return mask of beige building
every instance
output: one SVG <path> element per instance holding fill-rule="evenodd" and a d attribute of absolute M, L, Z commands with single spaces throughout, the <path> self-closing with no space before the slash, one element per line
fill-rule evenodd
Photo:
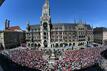
<path fill-rule="evenodd" d="M 56 48 L 67 47 L 71 47 L 72 49 L 76 49 L 85 48 L 87 45 L 92 43 L 93 41 L 93 30 L 91 26 L 82 22 L 76 23 L 53 23 L 51 22 L 50 11 L 49 0 L 45 0 L 45 3 L 42 9 L 43 9 L 42 12 L 42 17 L 41 15 L 40 19 L 41 17 L 40 24 L 36 25 L 29 25 L 29 22 L 27 27 L 26 36 L 27 46 L 29 47 L 40 48 L 38 47 L 43 48 Z"/>
<path fill-rule="evenodd" d="M 10 28 L 10 21 L 6 19 L 5 22 L 5 30 L 4 31 L 0 31 L 0 49 L 7 49 L 14 48 L 21 45 L 21 43 L 24 43 L 25 41 L 25 35 L 23 30 L 21 30 L 19 26 L 11 26 Z"/>
<path fill-rule="evenodd" d="M 23 37 L 23 33 L 21 32 L 7 31 L 0 31 L 0 48 L 3 49 L 7 49 L 14 48 L 18 46 L 19 46 L 23 39 L 22 35 Z"/>
<path fill-rule="evenodd" d="M 97 43 L 107 45 L 107 28 L 101 27 L 96 27 L 98 28 L 94 28 L 94 42 Z"/>

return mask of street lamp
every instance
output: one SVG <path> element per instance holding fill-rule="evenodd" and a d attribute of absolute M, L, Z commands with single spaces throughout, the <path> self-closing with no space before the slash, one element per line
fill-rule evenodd
<path fill-rule="evenodd" d="M 0 7 L 2 5 L 5 0 L 0 0 Z"/>

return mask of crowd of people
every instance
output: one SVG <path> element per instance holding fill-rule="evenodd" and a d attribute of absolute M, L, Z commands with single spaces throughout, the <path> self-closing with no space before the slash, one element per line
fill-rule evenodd
<path fill-rule="evenodd" d="M 43 59 L 42 55 L 43 55 L 42 51 L 38 51 L 29 49 L 23 49 L 25 50 L 21 49 L 23 50 L 18 50 L 10 51 L 9 54 L 11 56 L 9 56 L 12 61 L 19 64 L 23 66 L 27 66 L 27 67 L 35 69 L 44 70 L 48 68 L 48 61 Z"/>
<path fill-rule="evenodd" d="M 57 61 L 55 64 L 55 70 L 57 71 L 58 70 L 62 70 L 63 71 L 65 68 L 65 71 L 67 70 L 70 71 L 71 69 L 74 70 L 78 70 L 79 69 L 88 67 L 97 63 L 101 60 L 102 56 L 101 58 L 100 52 L 103 50 L 100 48 L 85 48 L 87 49 L 77 50 L 72 50 L 74 51 L 70 50 L 65 51 L 65 54 L 63 60 Z"/>
<path fill-rule="evenodd" d="M 105 48 L 104 49 L 100 48 L 84 48 L 86 49 L 76 50 L 68 50 L 64 51 L 63 55 L 64 53 L 64 55 L 62 59 L 63 60 L 56 60 L 55 64 L 54 65 L 54 70 L 59 71 L 57 70 L 64 71 L 68 71 L 75 70 L 88 67 L 95 64 L 96 63 L 98 63 L 101 59 L 102 58 L 100 54 Z M 8 51 L 8 54 L 10 58 L 13 62 L 17 63 L 23 66 L 26 66 L 30 68 L 37 69 L 44 71 L 48 71 L 49 69 L 49 64 L 48 60 L 44 59 L 43 56 L 44 52 L 41 50 L 42 51 L 30 49 L 17 49 L 15 50 Z"/>

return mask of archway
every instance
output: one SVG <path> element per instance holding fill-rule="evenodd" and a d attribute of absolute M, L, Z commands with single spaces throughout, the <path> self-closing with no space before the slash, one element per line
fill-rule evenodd
<path fill-rule="evenodd" d="M 29 42 L 27 46 L 30 47 L 30 43 Z"/>
<path fill-rule="evenodd" d="M 32 42 L 31 47 L 35 47 L 34 46 Z"/>
<path fill-rule="evenodd" d="M 44 43 L 44 47 L 47 47 L 47 41 L 45 39 Z"/>
<path fill-rule="evenodd" d="M 42 45 L 38 44 L 38 48 L 39 47 Z"/>
<path fill-rule="evenodd" d="M 35 42 L 35 47 L 36 49 L 37 45 Z"/>
<path fill-rule="evenodd" d="M 72 46 L 71 42 L 70 44 L 69 42 L 69 46 Z"/>
<path fill-rule="evenodd" d="M 60 47 L 63 47 L 63 43 L 62 44 L 61 42 Z"/>
<path fill-rule="evenodd" d="M 56 47 L 59 47 L 58 43 L 56 43 Z"/>

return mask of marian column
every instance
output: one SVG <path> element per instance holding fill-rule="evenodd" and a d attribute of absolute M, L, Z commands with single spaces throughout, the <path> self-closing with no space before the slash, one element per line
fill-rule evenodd
<path fill-rule="evenodd" d="M 42 48 L 51 47 L 50 44 L 50 36 L 51 28 L 50 27 L 51 23 L 50 10 L 49 4 L 49 0 L 45 0 L 45 3 L 42 10 L 41 23 L 41 28 L 40 26 L 41 30 L 41 46 Z"/>

